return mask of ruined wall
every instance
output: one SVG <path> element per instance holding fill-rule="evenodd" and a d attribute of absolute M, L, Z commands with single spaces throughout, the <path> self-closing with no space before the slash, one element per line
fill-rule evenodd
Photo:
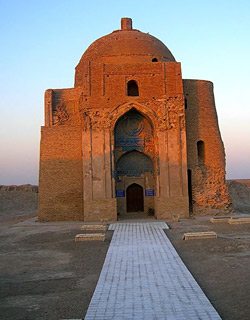
<path fill-rule="evenodd" d="M 60 126 L 54 127 L 42 127 L 41 134 L 40 159 L 39 192 L 39 221 L 79 220 L 84 220 L 83 209 L 82 160 L 81 152 L 82 140 L 82 131 L 80 127 Z"/>
<path fill-rule="evenodd" d="M 169 50 L 160 40 L 132 28 L 132 19 L 122 18 L 121 28 L 95 41 L 82 56 L 75 70 L 75 87 L 70 89 L 50 89 L 45 92 L 45 127 L 42 126 L 39 197 L 39 220 L 73 220 L 98 221 L 104 218 L 115 221 L 117 217 L 117 201 L 120 210 L 124 212 L 126 199 L 116 199 L 116 190 L 123 191 L 133 182 L 141 186 L 132 196 L 142 188 L 154 188 L 154 196 L 145 198 L 146 208 L 154 207 L 156 217 L 161 219 L 170 218 L 174 213 L 184 218 L 189 216 L 189 205 L 198 213 L 227 208 L 230 204 L 227 188 L 225 184 L 225 153 L 219 130 L 214 100 L 212 82 L 196 80 L 182 80 L 181 67 Z M 141 117 L 148 120 L 152 129 L 151 136 L 138 136 L 139 140 L 144 138 L 144 146 L 143 150 L 134 145 L 132 149 L 145 153 L 152 161 L 153 170 L 146 171 L 135 177 L 123 175 L 117 179 L 116 167 L 119 159 L 126 151 L 116 145 L 114 133 L 116 125 L 123 116 L 134 109 Z M 128 83 L 132 80 L 138 86 L 139 95 L 129 94 Z M 188 173 L 191 179 L 188 184 Z"/>
<path fill-rule="evenodd" d="M 187 147 L 187 152 L 188 168 L 192 173 L 192 189 L 193 207 L 194 213 L 211 213 L 211 209 L 218 210 L 226 210 L 230 205 L 228 190 L 225 183 L 225 152 L 219 129 L 217 116 L 214 99 L 213 89 L 213 85 L 210 81 L 194 80 L 183 80 L 183 84 L 186 103 L 186 107 L 185 111 L 186 117 Z M 197 145 L 198 141 L 204 141 L 204 159 L 199 161 Z"/>
<path fill-rule="evenodd" d="M 80 109 L 80 105 L 82 101 L 82 88 L 72 88 L 70 89 L 49 89 L 45 91 L 45 100 L 45 126 L 56 126 L 60 125 L 75 126 L 81 126 L 82 122 L 82 110 Z"/>
<path fill-rule="evenodd" d="M 42 129 L 40 175 L 40 199 L 39 214 L 40 220 L 72 220 L 99 221 L 104 218 L 115 221 L 117 217 L 117 202 L 115 188 L 114 129 L 118 119 L 131 109 L 135 109 L 151 121 L 154 128 L 153 139 L 153 145 L 148 143 L 145 150 L 153 160 L 154 166 L 154 180 L 151 184 L 155 191 L 155 197 L 145 197 L 145 208 L 155 207 L 155 213 L 158 218 L 166 218 L 175 213 L 183 217 L 188 217 L 187 177 L 186 138 L 183 90 L 180 63 L 173 62 L 163 63 L 155 62 L 120 65 L 97 63 L 92 63 L 81 71 L 86 72 L 82 85 L 72 89 L 54 90 L 47 90 L 45 94 L 45 125 Z M 137 82 L 139 89 L 139 96 L 127 96 L 127 82 L 132 79 Z"/>
<path fill-rule="evenodd" d="M 114 151 L 114 129 L 116 121 L 133 107 L 152 121 L 154 128 L 154 147 L 146 146 L 146 151 L 154 161 L 154 182 L 156 215 L 161 218 L 168 217 L 178 211 L 183 217 L 188 215 L 187 201 L 185 125 L 184 103 L 180 62 L 158 62 L 115 64 L 84 61 L 81 65 L 82 70 L 77 67 L 79 80 L 76 88 L 59 90 L 47 90 L 45 94 L 45 127 L 42 131 L 41 150 L 40 188 L 41 196 L 40 217 L 49 216 L 50 207 L 59 208 L 62 216 L 66 215 L 56 200 L 53 204 L 44 198 L 47 193 L 60 198 L 61 203 L 69 201 L 63 198 L 63 193 L 59 197 L 53 186 L 58 184 L 58 191 L 65 188 L 63 181 L 67 181 L 69 185 L 74 184 L 80 187 L 80 179 L 82 176 L 81 189 L 76 192 L 77 200 L 82 193 L 82 210 L 78 204 L 78 216 L 90 221 L 98 220 L 106 216 L 110 219 L 116 219 L 115 183 L 113 174 L 115 170 Z M 77 144 L 73 153 L 77 152 L 77 163 L 78 169 L 71 169 L 78 173 L 69 177 L 68 173 L 72 164 L 62 166 L 61 161 L 70 158 L 71 146 Z M 127 96 L 127 82 L 132 79 L 137 82 L 139 89 L 139 96 Z M 63 146 L 60 150 L 61 156 L 59 164 L 55 160 L 59 144 L 62 138 Z M 146 200 L 146 207 L 151 206 L 152 198 Z M 53 183 L 49 183 L 51 172 L 53 176 Z M 82 160 L 82 175 L 79 174 L 80 166 Z M 77 131 L 77 135 L 73 136 L 73 127 Z M 179 208 L 175 207 L 176 201 L 180 203 Z M 45 149 L 48 154 L 44 157 Z M 71 217 L 75 219 L 76 213 Z M 66 132 L 71 132 L 68 137 Z M 75 179 L 79 179 L 76 184 Z M 50 126 L 53 131 L 49 130 Z"/>

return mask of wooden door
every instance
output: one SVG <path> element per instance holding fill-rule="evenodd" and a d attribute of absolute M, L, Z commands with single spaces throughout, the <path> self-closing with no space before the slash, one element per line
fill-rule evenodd
<path fill-rule="evenodd" d="M 127 188 L 126 192 L 127 208 L 127 212 L 137 212 L 142 211 L 143 213 L 144 209 L 143 188 L 139 185 L 134 183 Z"/>

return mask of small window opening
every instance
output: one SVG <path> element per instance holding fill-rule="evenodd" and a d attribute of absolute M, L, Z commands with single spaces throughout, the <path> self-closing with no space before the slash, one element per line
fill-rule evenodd
<path fill-rule="evenodd" d="M 185 98 L 185 108 L 186 110 L 188 106 L 187 99 L 188 98 Z"/>
<path fill-rule="evenodd" d="M 197 146 L 198 158 L 198 163 L 199 165 L 203 165 L 204 163 L 205 157 L 204 142 L 200 140 L 200 141 L 197 142 Z"/>
<path fill-rule="evenodd" d="M 188 188 L 189 204 L 189 212 L 192 213 L 193 211 L 193 206 L 192 191 L 192 172 L 189 168 L 188 170 Z"/>
<path fill-rule="evenodd" d="M 153 58 L 152 61 L 153 62 L 158 62 L 158 59 L 157 58 Z"/>
<path fill-rule="evenodd" d="M 137 81 L 131 80 L 127 83 L 127 95 L 130 96 L 139 96 L 139 91 L 138 86 L 136 82 Z"/>

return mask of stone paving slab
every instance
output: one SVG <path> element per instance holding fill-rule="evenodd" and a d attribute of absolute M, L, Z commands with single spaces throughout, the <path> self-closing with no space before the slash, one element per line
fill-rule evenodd
<path fill-rule="evenodd" d="M 148 225 L 157 227 L 163 229 L 169 229 L 169 227 L 166 223 L 162 221 L 158 222 L 147 221 L 141 222 L 126 222 L 122 221 L 124 222 L 118 222 L 110 224 L 110 225 L 108 229 L 109 230 L 113 231 L 117 229 L 122 224 L 126 224 L 126 226 L 143 226 Z"/>
<path fill-rule="evenodd" d="M 184 233 L 183 237 L 182 238 L 183 240 L 187 240 L 204 239 L 217 238 L 217 234 L 213 231 L 207 231 L 205 232 L 194 232 Z"/>
<path fill-rule="evenodd" d="M 210 222 L 215 223 L 219 223 L 228 222 L 228 220 L 232 218 L 231 216 L 218 216 L 220 217 L 216 217 L 210 218 Z"/>
<path fill-rule="evenodd" d="M 75 242 L 88 241 L 104 241 L 105 239 L 105 234 L 99 233 L 88 233 L 86 234 L 77 234 L 75 237 Z"/>
<path fill-rule="evenodd" d="M 228 223 L 231 224 L 246 224 L 250 223 L 250 219 L 249 217 L 243 218 L 233 217 L 230 219 L 228 219 Z"/>
<path fill-rule="evenodd" d="M 113 319 L 118 320 L 127 320 L 131 319 L 142 320 L 166 319 L 169 320 L 204 320 L 208 319 L 213 320 L 221 319 L 182 261 L 164 232 L 163 229 L 168 227 L 164 222 L 155 223 L 115 223 L 110 226 L 110 230 L 115 230 L 112 239 L 103 267 L 100 277 L 91 301 L 86 315 L 85 320 L 109 320 Z"/>
<path fill-rule="evenodd" d="M 93 224 L 89 225 L 91 224 L 86 224 L 81 226 L 81 230 L 92 231 L 92 230 L 97 231 L 106 231 L 107 229 L 107 225 L 103 225 Z"/>

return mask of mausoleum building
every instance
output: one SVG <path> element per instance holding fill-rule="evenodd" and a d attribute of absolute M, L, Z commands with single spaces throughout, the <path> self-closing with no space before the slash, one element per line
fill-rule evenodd
<path fill-rule="evenodd" d="M 68 220 L 97 221 L 104 219 L 116 221 L 118 216 L 138 212 L 154 215 L 158 219 L 168 219 L 174 214 L 186 219 L 191 214 L 202 214 L 226 211 L 230 204 L 229 196 L 225 181 L 225 152 L 219 129 L 213 91 L 213 85 L 210 81 L 182 79 L 181 65 L 162 42 L 149 34 L 141 32 L 132 28 L 132 19 L 122 17 L 121 28 L 97 40 L 89 46 L 76 67 L 74 88 L 66 89 L 48 89 L 45 93 L 45 124 L 41 129 L 40 172 L 39 185 L 39 221 Z"/>

